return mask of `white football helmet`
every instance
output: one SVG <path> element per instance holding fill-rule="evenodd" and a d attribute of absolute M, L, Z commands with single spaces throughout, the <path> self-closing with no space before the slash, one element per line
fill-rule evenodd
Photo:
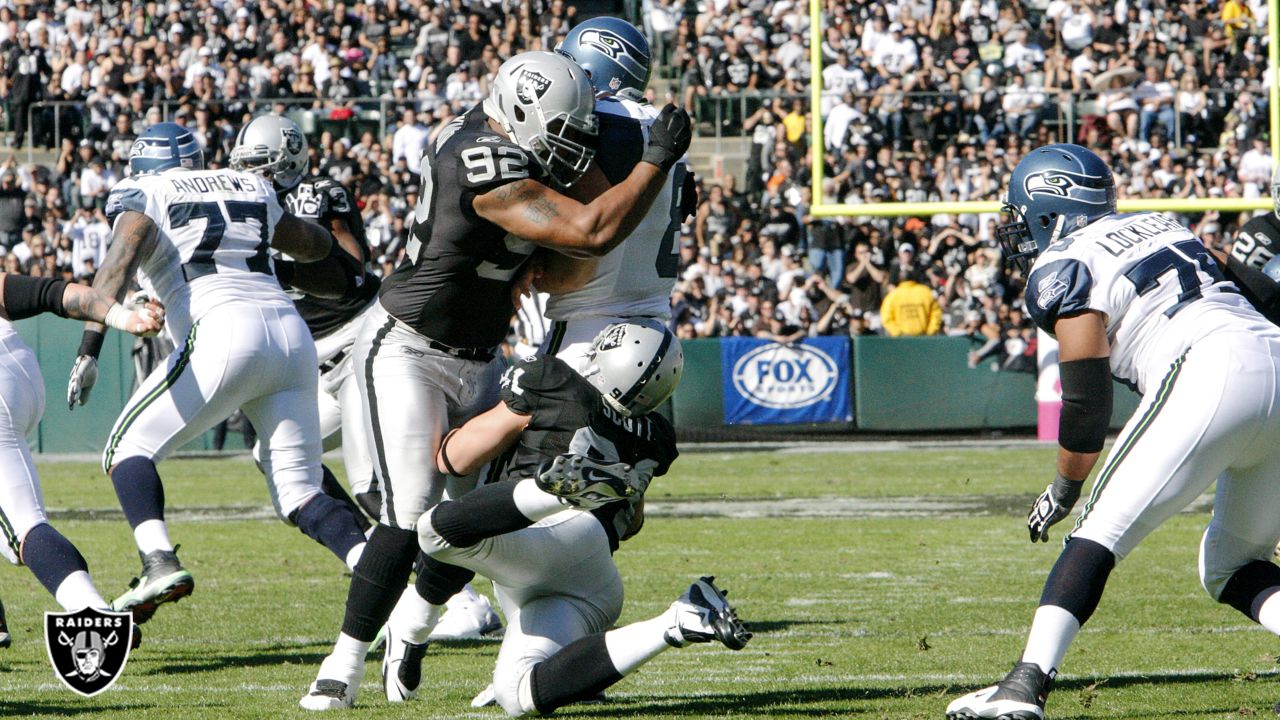
<path fill-rule="evenodd" d="M 655 409 L 669 398 L 678 385 L 683 370 L 683 352 L 678 340 L 665 324 L 655 319 L 637 319 L 630 322 L 611 324 L 597 335 L 587 356 L 587 365 L 582 375 L 600 391 L 609 405 L 625 416 L 642 415 Z"/>
<path fill-rule="evenodd" d="M 582 176 L 594 157 L 598 125 L 594 110 L 594 91 L 587 74 L 570 59 L 552 52 L 536 51 L 516 55 L 501 65 L 493 82 L 489 97 L 484 102 L 484 112 L 497 122 L 514 142 L 529 151 L 554 182 L 568 188 Z"/>
<path fill-rule="evenodd" d="M 309 167 L 308 145 L 304 134 L 292 120 L 275 114 L 269 114 L 258 117 L 243 127 L 230 154 L 229 164 L 232 169 L 253 173 L 273 181 L 279 190 L 289 190 L 301 181 Z"/>
<path fill-rule="evenodd" d="M 1277 165 L 1273 173 L 1271 187 L 1271 191 L 1276 217 L 1280 219 L 1280 165 Z"/>

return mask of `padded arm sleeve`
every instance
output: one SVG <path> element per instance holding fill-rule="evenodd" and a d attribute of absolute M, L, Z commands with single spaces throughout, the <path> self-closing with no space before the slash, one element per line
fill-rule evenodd
<path fill-rule="evenodd" d="M 11 320 L 18 320 L 28 318 L 47 312 L 51 312 L 61 317 L 67 317 L 63 303 L 66 282 L 60 279 L 42 278 L 10 274 L 5 277 L 3 300 L 6 313 Z"/>
<path fill-rule="evenodd" d="M 1090 358 L 1060 362 L 1059 368 L 1062 390 L 1063 406 L 1060 414 L 1059 445 L 1068 451 L 1080 453 L 1097 453 L 1103 448 L 1112 410 L 1113 390 L 1109 358 Z"/>

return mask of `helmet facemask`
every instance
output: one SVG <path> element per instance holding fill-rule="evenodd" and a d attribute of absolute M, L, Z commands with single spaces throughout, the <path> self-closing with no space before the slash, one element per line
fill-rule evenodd
<path fill-rule="evenodd" d="M 1280 166 L 1277 166 L 1273 174 L 1271 186 L 1271 194 L 1273 201 L 1274 211 L 1277 218 L 1280 219 Z"/>
<path fill-rule="evenodd" d="M 229 166 L 233 169 L 251 173 L 272 181 L 280 191 L 290 190 L 301 181 L 308 167 L 306 156 L 306 140 L 295 127 L 283 127 L 279 129 L 279 142 L 274 146 L 264 142 L 248 143 L 247 134 L 253 122 L 241 129 L 236 145 L 230 153 Z"/>
<path fill-rule="evenodd" d="M 597 138 L 597 120 L 593 114 L 586 122 L 567 113 L 560 113 L 549 119 L 544 115 L 540 104 L 534 104 L 534 110 L 538 115 L 543 131 L 533 136 L 529 142 L 529 151 L 557 185 L 567 188 L 577 182 L 586 171 L 594 158 Z M 517 107 L 516 112 L 523 111 Z"/>

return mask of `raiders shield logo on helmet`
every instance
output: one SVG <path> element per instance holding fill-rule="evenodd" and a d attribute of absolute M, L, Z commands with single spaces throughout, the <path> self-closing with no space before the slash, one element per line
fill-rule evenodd
<path fill-rule="evenodd" d="M 291 156 L 301 153 L 304 146 L 305 141 L 301 133 L 296 129 L 292 127 L 287 127 L 281 130 L 283 136 L 284 144 L 287 153 Z"/>
<path fill-rule="evenodd" d="M 86 608 L 74 613 L 45 612 L 45 635 L 47 651 L 55 673 L 66 686 L 78 694 L 89 697 L 105 691 L 119 678 L 129 658 L 133 629 L 133 620 L 130 612 L 113 612 Z"/>
<path fill-rule="evenodd" d="M 550 79 L 538 72 L 528 69 L 523 69 L 518 82 L 517 95 L 520 100 L 525 103 L 532 103 L 543 96 L 551 83 Z"/>

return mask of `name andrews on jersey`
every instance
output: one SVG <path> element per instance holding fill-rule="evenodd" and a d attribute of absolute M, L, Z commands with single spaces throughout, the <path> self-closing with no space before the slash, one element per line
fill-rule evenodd
<path fill-rule="evenodd" d="M 230 192 L 253 192 L 256 188 L 251 182 L 229 174 L 217 174 L 204 176 L 188 177 L 165 177 L 172 185 L 176 192 L 195 193 Z"/>

